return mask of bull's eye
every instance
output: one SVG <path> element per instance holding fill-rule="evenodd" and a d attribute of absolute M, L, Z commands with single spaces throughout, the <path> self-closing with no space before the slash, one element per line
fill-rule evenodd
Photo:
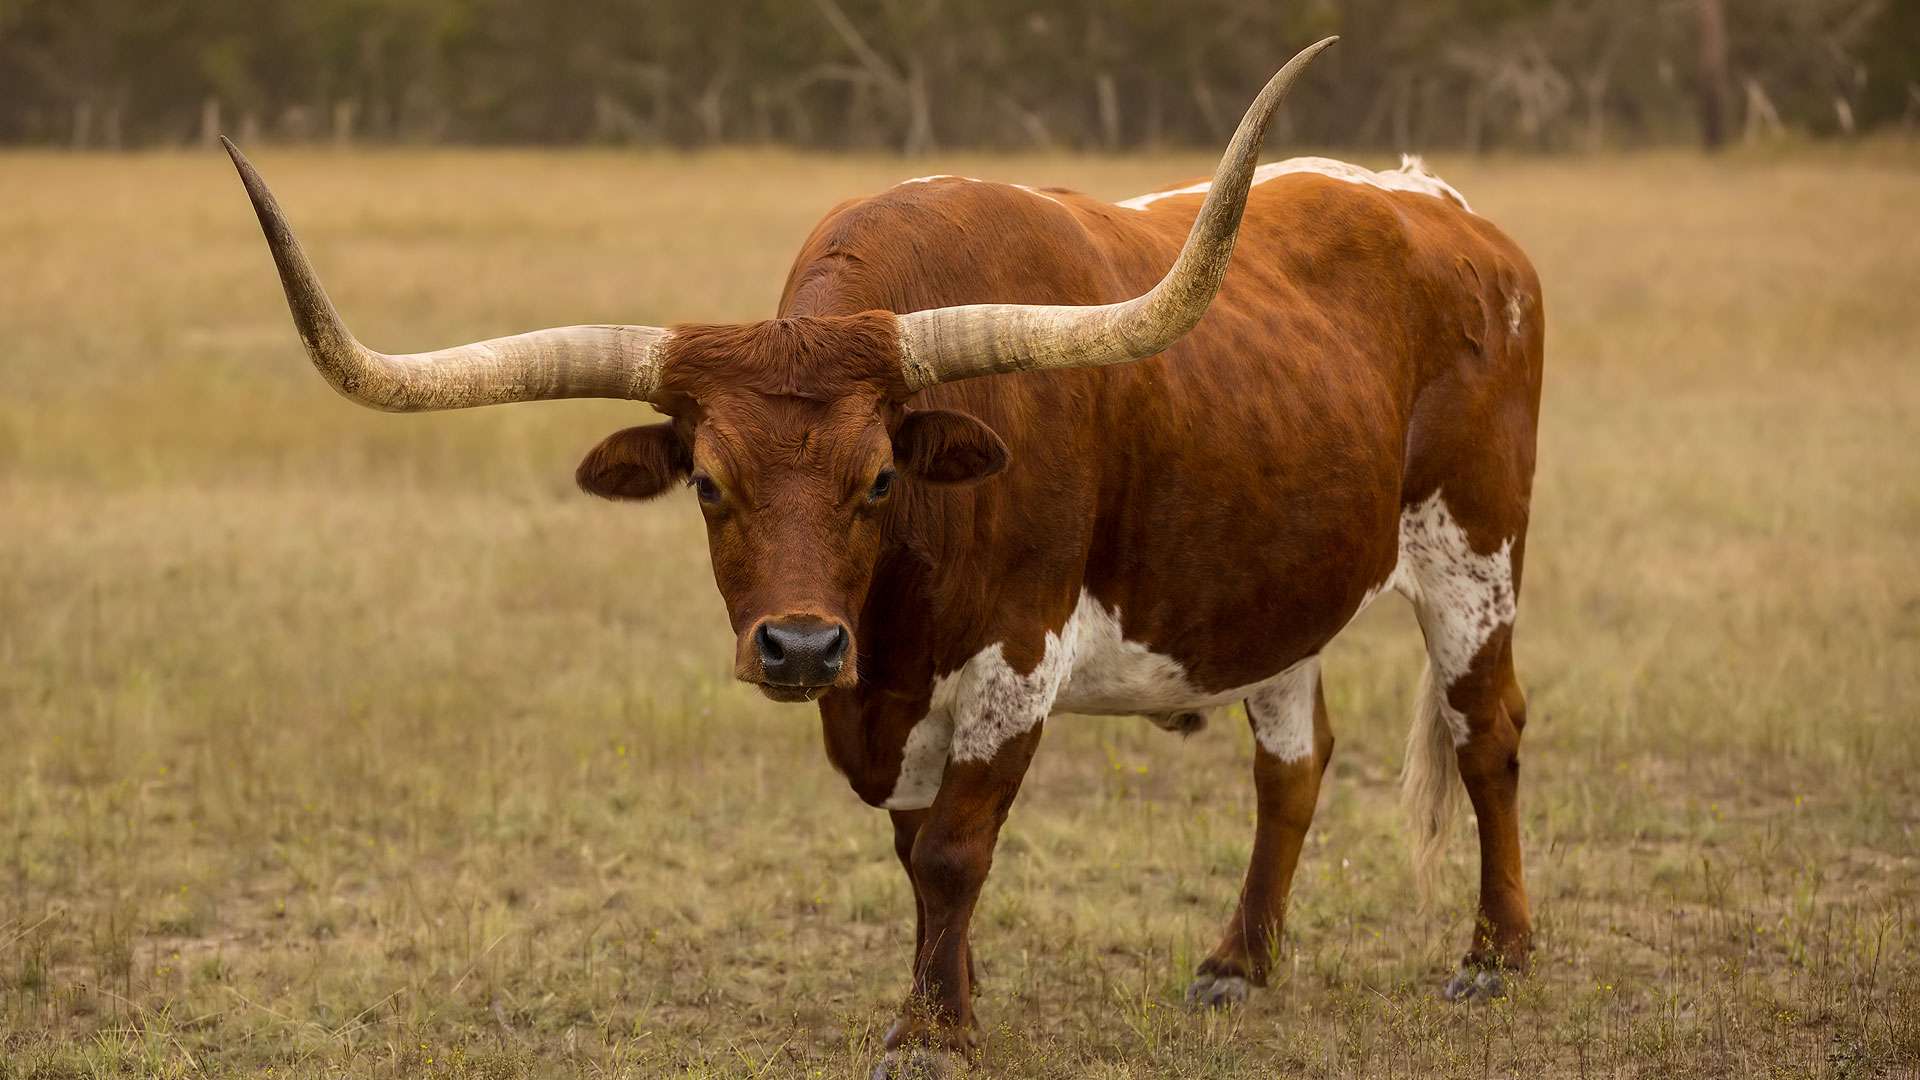
<path fill-rule="evenodd" d="M 895 471 L 889 467 L 879 473 L 873 482 L 867 494 L 868 503 L 877 503 L 885 499 L 890 492 L 895 476 Z"/>
<path fill-rule="evenodd" d="M 695 489 L 698 499 L 704 504 L 715 505 L 720 502 L 722 494 L 717 484 L 707 474 L 695 474 L 690 481 L 691 486 Z"/>

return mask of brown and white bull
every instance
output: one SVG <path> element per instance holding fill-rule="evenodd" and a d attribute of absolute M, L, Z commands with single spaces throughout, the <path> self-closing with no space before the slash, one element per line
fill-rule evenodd
<path fill-rule="evenodd" d="M 1510 645 L 1527 528 L 1544 345 L 1540 284 L 1517 246 L 1414 160 L 1383 174 L 1316 158 L 1255 167 L 1264 131 L 1291 82 L 1326 41 L 1290 60 L 1250 107 L 1212 181 L 1113 204 L 1066 191 L 933 176 L 836 207 L 812 233 L 793 264 L 776 319 L 739 325 L 572 326 L 403 357 L 360 346 L 332 308 L 263 181 L 232 151 L 270 244 L 306 351 L 337 391 L 366 406 L 404 412 L 590 395 L 649 402 L 669 420 L 615 433 L 587 454 L 576 475 L 588 493 L 645 500 L 688 482 L 705 514 L 714 573 L 738 638 L 734 673 L 777 701 L 817 701 L 828 756 L 864 801 L 889 810 L 918 911 L 911 987 L 879 1073 L 969 1050 L 976 1040 L 968 927 L 1002 825 L 1052 713 L 1144 714 L 1168 729 L 1191 730 L 1208 708 L 1244 700 L 1254 734 L 1258 825 L 1240 904 L 1188 992 L 1197 1004 L 1236 1003 L 1268 977 L 1290 885 L 1333 742 L 1319 677 L 1319 652 L 1377 595 L 1395 590 L 1413 602 L 1430 656 L 1408 747 L 1404 786 L 1418 860 L 1430 860 L 1462 787 L 1476 811 L 1482 861 L 1478 918 L 1450 999 L 1499 993 L 1501 971 L 1525 965 L 1530 933 L 1515 806 L 1524 706 Z"/>

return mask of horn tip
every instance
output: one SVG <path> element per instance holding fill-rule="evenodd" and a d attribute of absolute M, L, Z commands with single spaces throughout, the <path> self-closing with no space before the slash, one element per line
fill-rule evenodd
<path fill-rule="evenodd" d="M 250 161 L 232 140 L 222 134 L 219 141 L 232 163 L 241 174 L 243 179 L 248 181 L 251 188 L 251 175 L 253 171 Z"/>

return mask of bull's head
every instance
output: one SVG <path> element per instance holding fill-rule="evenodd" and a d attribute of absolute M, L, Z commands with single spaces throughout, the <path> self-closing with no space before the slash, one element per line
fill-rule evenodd
<path fill-rule="evenodd" d="M 1217 290 L 1231 255 L 1265 129 L 1293 80 L 1332 37 L 1301 51 L 1263 88 L 1234 135 L 1177 262 L 1157 286 L 1133 300 L 1098 306 L 974 305 L 912 312 L 793 318 L 733 326 L 576 326 L 538 331 L 421 354 L 388 356 L 360 345 L 332 306 L 264 181 L 239 151 L 227 143 L 266 234 L 301 338 L 316 367 L 341 395 L 372 408 L 405 413 L 580 396 L 649 401 L 671 421 L 617 432 L 587 454 L 576 475 L 584 490 L 610 498 L 647 499 L 683 482 L 692 487 L 705 514 L 714 571 L 738 638 L 735 673 L 777 700 L 802 700 L 856 681 L 854 626 L 886 539 L 898 485 L 975 483 L 1004 467 L 1008 454 L 995 433 L 963 413 L 907 409 L 907 398 L 937 383 L 1003 372 L 1102 366 L 1159 354 L 1200 320 Z"/>

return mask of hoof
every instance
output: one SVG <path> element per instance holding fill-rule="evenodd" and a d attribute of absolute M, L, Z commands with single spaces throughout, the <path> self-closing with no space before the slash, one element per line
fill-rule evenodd
<path fill-rule="evenodd" d="M 1221 1008 L 1243 1004 L 1249 996 L 1251 986 L 1244 977 L 1233 975 L 1219 975 L 1203 973 L 1196 977 L 1187 989 L 1185 999 L 1188 1006 L 1195 1008 Z"/>
<path fill-rule="evenodd" d="M 870 1074 L 870 1080 L 948 1080 L 961 1074 L 964 1062 L 961 1056 L 951 1051 L 924 1046 L 906 1046 L 887 1051 Z"/>
<path fill-rule="evenodd" d="M 1507 992 L 1504 978 L 1499 971 L 1485 968 L 1464 966 L 1450 978 L 1442 991 L 1443 998 L 1449 1002 L 1462 1003 L 1490 1001 L 1506 997 Z"/>

